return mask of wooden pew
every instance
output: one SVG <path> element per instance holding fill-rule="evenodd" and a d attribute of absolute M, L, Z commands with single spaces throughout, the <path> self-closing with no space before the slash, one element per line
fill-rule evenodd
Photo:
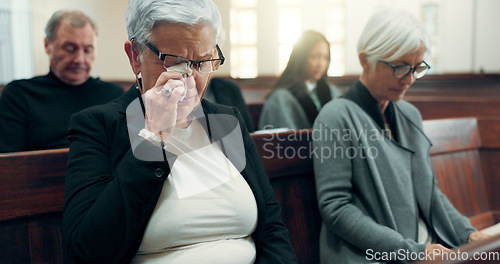
<path fill-rule="evenodd" d="M 481 75 L 475 74 L 447 74 L 443 75 L 428 75 L 414 83 L 405 95 L 405 99 L 415 105 L 420 111 L 424 120 L 475 116 L 496 117 L 500 117 L 500 108 L 496 106 L 500 105 L 500 75 L 496 74 Z M 233 79 L 229 77 L 219 77 L 235 82 L 241 87 L 243 96 L 255 125 L 257 126 L 263 104 L 267 95 L 272 89 L 279 76 L 258 76 L 260 77 L 249 79 Z M 333 77 L 329 77 L 328 81 L 336 86 L 342 91 L 347 91 L 360 77 L 352 74 L 347 76 Z M 127 90 L 133 83 L 129 81 L 115 81 Z"/>
<path fill-rule="evenodd" d="M 274 190 L 276 196 L 282 207 L 282 218 L 290 232 L 292 245 L 294 248 L 300 263 L 319 263 L 319 234 L 321 226 L 321 218 L 319 214 L 314 177 L 312 160 L 309 156 L 311 145 L 311 130 L 300 130 L 274 134 L 251 134 L 254 140 L 261 156 L 264 166 Z"/>
<path fill-rule="evenodd" d="M 500 126 L 500 119 L 496 118 L 484 119 L 468 118 L 460 118 L 458 119 L 449 119 L 424 121 L 424 130 L 434 145 L 431 149 L 431 160 L 435 176 L 442 191 L 461 213 L 469 217 L 473 226 L 480 229 L 490 226 L 500 221 L 500 211 L 493 206 L 497 203 L 493 196 L 497 191 L 491 188 L 499 179 L 500 175 L 490 174 L 485 174 L 485 170 L 489 169 L 486 165 L 481 156 L 486 149 L 490 149 L 489 153 L 493 159 L 496 155 L 497 161 L 500 156 L 500 148 L 494 148 L 493 142 L 500 142 L 500 134 L 488 128 Z M 490 141 L 485 139 L 490 136 Z"/>
<path fill-rule="evenodd" d="M 456 97 L 447 98 L 427 97 L 422 97 L 419 96 L 415 97 L 406 98 L 406 100 L 413 104 L 420 112 L 424 120 L 442 119 L 453 118 L 472 117 L 476 116 L 481 117 L 500 117 L 500 97 L 496 98 Z M 257 128 L 263 105 L 262 103 L 254 103 L 246 105 L 250 116 Z"/>
<path fill-rule="evenodd" d="M 418 108 L 424 120 L 439 119 L 449 118 L 468 117 L 476 116 L 481 117 L 500 117 L 500 97 L 483 98 L 481 97 L 448 97 L 450 98 L 431 96 L 414 96 L 405 99 Z"/>
<path fill-rule="evenodd" d="M 0 154 L 0 258 L 2 263 L 62 263 L 62 234 L 61 230 L 64 189 L 64 179 L 68 149 L 50 150 Z"/>
<path fill-rule="evenodd" d="M 459 118 L 442 120 L 424 121 L 424 130 L 433 143 L 431 150 L 431 160 L 435 175 L 439 185 L 443 192 L 461 213 L 469 217 L 474 227 L 481 229 L 500 222 L 500 212 L 497 205 L 500 174 L 498 170 L 494 169 L 500 159 L 500 118 L 479 119 L 473 118 Z M 310 153 L 311 147 L 312 129 L 271 134 L 252 134 L 253 139 L 256 143 L 277 198 L 281 202 L 283 213 L 283 219 L 290 231 L 292 243 L 296 251 L 300 263 L 319 263 L 318 251 L 321 220 L 318 209 L 315 188 L 313 167 Z M 485 174 L 486 170 L 491 173 Z"/>
<path fill-rule="evenodd" d="M 420 111 L 424 120 L 475 116 L 500 117 L 500 108 L 496 106 L 500 105 L 500 75 L 495 74 L 487 75 L 463 74 L 447 74 L 445 75 L 428 75 L 414 83 L 405 95 L 405 99 L 416 106 Z M 232 80 L 240 85 L 251 116 L 255 123 L 257 124 L 265 98 L 272 88 L 278 77 L 260 77 L 253 79 L 238 79 Z M 352 76 L 329 77 L 329 82 L 336 85 L 342 91 L 346 91 L 358 80 L 359 76 Z"/>
<path fill-rule="evenodd" d="M 250 117 L 254 123 L 255 125 L 256 131 L 258 128 L 259 120 L 263 105 L 264 104 L 247 104 L 248 114 L 249 112 Z"/>
<path fill-rule="evenodd" d="M 3 263 L 62 263 L 61 221 L 63 202 L 65 168 L 68 149 L 0 154 L 0 235 L 0 257 Z M 465 118 L 446 120 L 424 121 L 424 130 L 434 144 L 431 150 L 431 159 L 435 174 L 443 191 L 460 212 L 468 216 L 475 227 L 481 228 L 500 222 L 499 190 L 500 186 L 500 171 L 497 164 L 500 159 L 500 118 Z M 301 263 L 318 263 L 319 235 L 321 220 L 318 210 L 311 155 L 312 130 L 300 130 L 271 135 L 270 134 L 252 135 L 256 143 L 277 198 L 281 202 L 283 220 L 290 230 L 292 242 Z"/>

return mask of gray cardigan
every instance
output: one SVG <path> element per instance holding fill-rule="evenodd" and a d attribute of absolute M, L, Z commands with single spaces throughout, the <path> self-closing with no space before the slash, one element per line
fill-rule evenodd
<path fill-rule="evenodd" d="M 417 244 L 419 210 L 422 217 L 439 243 L 449 247 L 455 247 L 467 242 L 469 234 L 475 230 L 470 224 L 469 220 L 457 211 L 438 187 L 432 171 L 429 152 L 431 143 L 423 132 L 421 115 L 414 106 L 403 100 L 392 103 L 395 121 L 395 131 L 398 136 L 397 142 L 388 137 L 373 118 L 356 102 L 343 98 L 339 98 L 325 105 L 314 123 L 314 130 L 322 132 L 315 139 L 313 146 L 321 155 L 315 156 L 314 165 L 319 207 L 323 220 L 323 224 L 320 236 L 320 253 L 321 263 L 373 263 L 373 253 L 393 253 L 396 258 L 390 259 L 399 262 L 404 262 L 408 252 L 425 252 L 425 244 Z M 366 88 L 359 82 L 353 88 L 367 92 Z"/>
<path fill-rule="evenodd" d="M 263 107 L 259 120 L 258 129 L 288 128 L 291 129 L 301 129 L 312 128 L 312 122 L 309 121 L 305 111 L 299 102 L 289 89 L 277 89 L 270 94 Z M 342 93 L 334 86 L 329 86 L 332 99 L 339 97 Z"/>

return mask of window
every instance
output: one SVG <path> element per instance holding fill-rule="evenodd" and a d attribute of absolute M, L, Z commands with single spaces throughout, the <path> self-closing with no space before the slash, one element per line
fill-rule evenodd
<path fill-rule="evenodd" d="M 231 74 L 232 78 L 253 78 L 258 76 L 257 54 L 257 17 L 256 8 L 257 0 L 232 0 L 231 4 L 230 19 L 231 23 L 230 34 L 231 52 L 230 56 Z"/>
<path fill-rule="evenodd" d="M 422 17 L 421 21 L 423 22 L 427 29 L 431 37 L 431 50 L 433 55 L 431 59 L 428 63 L 432 65 L 430 70 L 431 74 L 434 69 L 438 69 L 440 68 L 438 64 L 439 59 L 438 56 L 439 52 L 438 51 L 439 47 L 438 24 L 438 3 L 424 3 L 421 7 L 422 13 Z"/>
<path fill-rule="evenodd" d="M 14 79 L 29 78 L 33 76 L 32 46 L 31 35 L 31 23 L 29 7 L 29 0 L 8 0 L 6 1 L 0 1 L 0 31 L 0 84 L 6 84 Z"/>
<path fill-rule="evenodd" d="M 328 73 L 329 76 L 340 76 L 344 75 L 345 71 L 345 36 L 346 32 L 345 15 L 345 7 L 344 0 L 339 0 L 335 1 L 331 1 L 330 4 L 326 10 L 327 23 L 326 24 L 326 31 L 325 35 L 330 44 L 331 61 Z"/>
<path fill-rule="evenodd" d="M 292 1 L 280 0 L 279 9 L 279 71 L 280 73 L 285 69 L 291 53 L 293 48 L 293 45 L 302 32 L 301 27 L 301 12 L 298 0 Z"/>
<path fill-rule="evenodd" d="M 359 63 L 357 51 L 357 42 L 368 18 L 377 10 L 389 7 L 397 9 L 405 9 L 416 15 L 425 25 L 431 34 L 433 59 L 430 63 L 434 73 L 439 67 L 439 45 L 441 36 L 437 32 L 444 32 L 437 18 L 441 15 L 443 0 L 422 0 L 410 1 L 388 0 L 231 0 L 230 25 L 231 54 L 229 61 L 232 78 L 251 78 L 261 75 L 280 75 L 286 66 L 294 44 L 297 39 L 304 30 L 314 30 L 323 34 L 330 43 L 331 57 L 331 64 L 328 72 L 328 76 L 341 76 L 347 74 L 360 74 L 362 69 Z"/>

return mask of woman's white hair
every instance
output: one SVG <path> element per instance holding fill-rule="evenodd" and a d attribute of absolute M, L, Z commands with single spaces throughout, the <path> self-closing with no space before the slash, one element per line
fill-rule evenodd
<path fill-rule="evenodd" d="M 130 0 L 126 14 L 126 21 L 129 40 L 137 41 L 140 51 L 144 43 L 149 39 L 151 32 L 157 24 L 163 22 L 184 24 L 187 26 L 191 26 L 203 24 L 211 26 L 213 30 L 214 43 L 218 42 L 221 29 L 221 19 L 220 14 L 215 4 L 210 0 Z"/>
<path fill-rule="evenodd" d="M 363 31 L 358 42 L 358 53 L 362 51 L 366 52 L 368 61 L 373 69 L 379 60 L 389 61 L 393 61 L 405 55 L 416 51 L 423 47 L 425 48 L 425 57 L 430 56 L 430 37 L 424 26 L 410 13 L 404 10 L 383 10 L 377 12 L 370 18 Z"/>

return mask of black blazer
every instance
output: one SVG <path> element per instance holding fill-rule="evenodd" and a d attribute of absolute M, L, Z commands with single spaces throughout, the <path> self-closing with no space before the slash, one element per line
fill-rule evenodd
<path fill-rule="evenodd" d="M 65 255 L 67 263 L 129 263 L 137 252 L 149 219 L 155 207 L 164 183 L 170 171 L 168 162 L 150 162 L 137 159 L 132 152 L 127 129 L 126 108 L 139 94 L 137 90 L 132 88 L 121 97 L 107 104 L 87 109 L 74 115 L 71 120 L 69 134 L 70 147 L 65 184 L 65 199 L 63 221 L 63 229 L 66 251 Z M 241 173 L 253 192 L 258 208 L 258 220 L 256 229 L 252 235 L 256 245 L 257 255 L 256 263 L 297 263 L 296 257 L 290 243 L 289 234 L 281 219 L 280 209 L 254 143 L 248 133 L 239 113 L 233 108 L 211 104 L 203 99 L 202 106 L 205 114 L 226 114 L 236 116 L 239 121 L 245 149 L 246 166 Z M 145 140 L 141 149 L 160 150 Z M 215 128 L 226 126 L 211 120 L 210 127 Z M 212 129 L 212 136 L 218 138 L 217 129 Z"/>

